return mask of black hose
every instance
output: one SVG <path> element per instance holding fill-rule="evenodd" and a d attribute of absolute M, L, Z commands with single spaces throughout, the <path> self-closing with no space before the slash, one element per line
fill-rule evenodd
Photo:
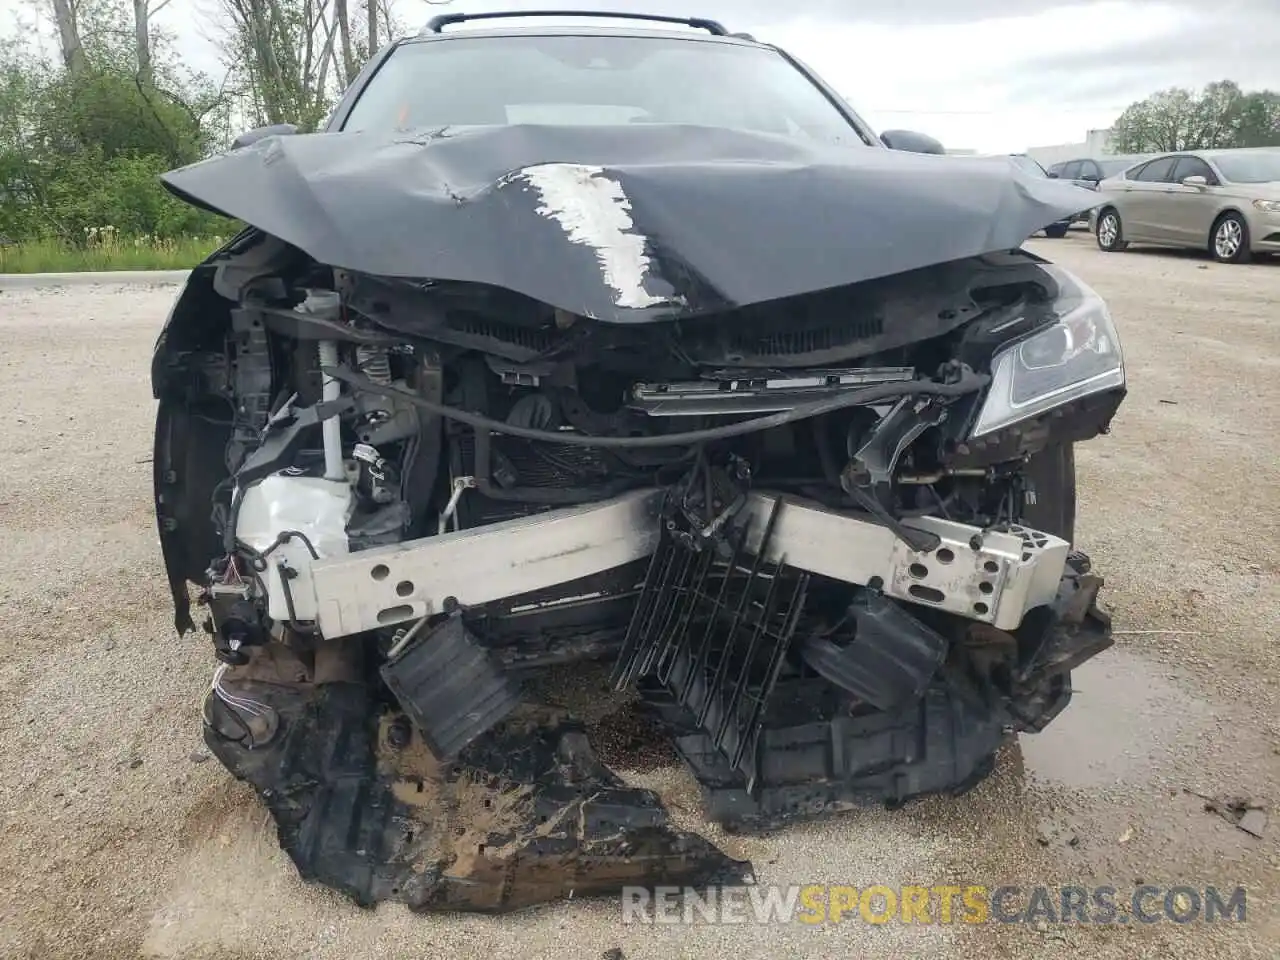
<path fill-rule="evenodd" d="M 955 397 L 974 392 L 989 382 L 990 376 L 965 370 L 957 382 L 948 384 L 931 381 L 897 382 L 873 385 L 833 397 L 797 406 L 789 410 L 727 425 L 682 433 L 639 437 L 596 437 L 547 431 L 517 426 L 432 401 L 407 391 L 379 383 L 340 367 L 323 367 L 322 372 L 359 390 L 384 396 L 398 398 L 433 413 L 468 425 L 474 428 L 535 441 L 599 448 L 662 448 L 704 443 L 759 432 L 846 408 L 907 396 L 920 395 Z"/>
<path fill-rule="evenodd" d="M 302 635 L 311 635 L 315 633 L 314 629 L 301 627 L 298 620 L 293 597 L 289 581 L 291 570 L 282 560 L 277 566 L 277 571 L 280 578 L 282 590 L 284 594 L 288 616 L 286 624 L 289 628 Z"/>
<path fill-rule="evenodd" d="M 313 560 L 320 560 L 318 552 L 307 536 L 299 531 L 295 530 L 284 530 L 278 534 L 274 541 L 264 551 L 258 551 L 242 541 L 237 540 L 236 544 L 252 558 L 254 570 L 262 571 L 266 569 L 266 558 L 278 548 L 291 539 L 300 539 L 305 545 Z"/>

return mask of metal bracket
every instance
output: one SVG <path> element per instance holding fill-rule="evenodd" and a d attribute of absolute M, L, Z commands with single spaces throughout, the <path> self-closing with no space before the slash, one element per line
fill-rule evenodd
<path fill-rule="evenodd" d="M 870 436 L 853 455 L 842 479 L 844 484 L 871 490 L 878 495 L 891 483 L 893 472 L 899 459 L 908 446 L 926 430 L 943 422 L 947 415 L 945 406 L 933 398 L 904 397 L 879 421 Z"/>

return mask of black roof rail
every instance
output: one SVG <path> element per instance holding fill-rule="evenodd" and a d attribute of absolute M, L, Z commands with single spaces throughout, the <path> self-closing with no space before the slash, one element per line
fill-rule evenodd
<path fill-rule="evenodd" d="M 544 17 L 571 17 L 623 19 L 677 24 L 707 31 L 716 36 L 729 36 L 727 29 L 717 21 L 701 18 L 685 18 L 624 12 L 585 10 L 522 10 L 473 13 L 451 13 L 438 15 L 430 19 L 420 34 L 432 33 L 440 34 L 445 26 L 478 20 L 509 18 Z"/>

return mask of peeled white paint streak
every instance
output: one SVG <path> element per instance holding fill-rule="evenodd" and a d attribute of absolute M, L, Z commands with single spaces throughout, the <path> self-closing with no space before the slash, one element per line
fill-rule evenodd
<path fill-rule="evenodd" d="M 668 302 L 665 298 L 652 296 L 644 288 L 650 262 L 645 252 L 645 237 L 632 231 L 631 203 L 619 183 L 606 175 L 602 167 L 551 163 L 526 168 L 518 175 L 538 191 L 542 201 L 537 210 L 540 215 L 557 221 L 572 242 L 593 248 L 605 282 L 614 292 L 615 304 L 625 308 L 643 308 Z"/>

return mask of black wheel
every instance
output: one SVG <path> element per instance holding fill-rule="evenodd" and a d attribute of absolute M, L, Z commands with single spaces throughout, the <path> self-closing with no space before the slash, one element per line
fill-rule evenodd
<path fill-rule="evenodd" d="M 1023 472 L 1035 494 L 1032 502 L 1024 504 L 1022 519 L 1028 526 L 1073 543 L 1076 511 L 1076 478 L 1074 462 L 1074 447 L 1072 443 L 1063 443 L 1049 446 L 1033 455 L 1026 464 Z"/>
<path fill-rule="evenodd" d="M 1216 221 L 1211 232 L 1209 247 L 1211 253 L 1217 261 L 1225 263 L 1244 263 L 1249 261 L 1251 255 L 1249 230 L 1246 222 L 1237 212 L 1227 212 Z"/>
<path fill-rule="evenodd" d="M 1045 236 L 1052 239 L 1059 239 L 1066 236 L 1068 229 L 1068 225 L 1058 224 L 1053 224 L 1044 228 Z"/>
<path fill-rule="evenodd" d="M 1120 215 L 1114 208 L 1107 208 L 1099 213 L 1096 228 L 1096 238 L 1099 248 L 1107 252 L 1118 252 L 1127 248 L 1128 242 L 1124 240 Z"/>

